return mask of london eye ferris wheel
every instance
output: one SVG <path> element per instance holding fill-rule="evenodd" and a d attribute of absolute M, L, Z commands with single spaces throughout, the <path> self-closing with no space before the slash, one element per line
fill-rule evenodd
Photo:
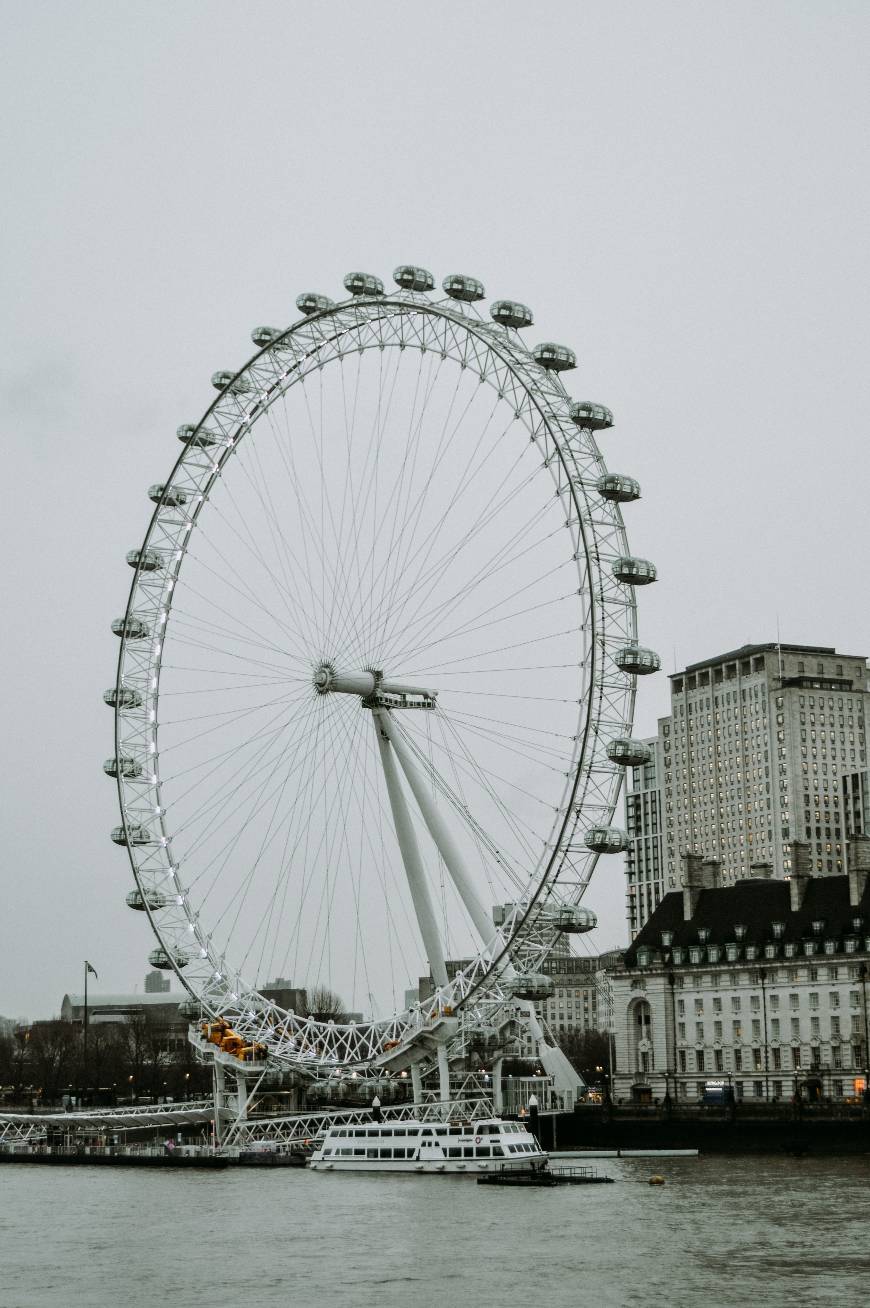
<path fill-rule="evenodd" d="M 166 480 L 149 489 L 154 508 L 143 542 L 126 556 L 134 574 L 125 613 L 112 624 L 120 645 L 115 684 L 104 697 L 115 713 L 115 749 L 103 767 L 117 782 L 121 819 L 111 838 L 128 853 L 135 881 L 126 903 L 149 918 L 157 939 L 151 964 L 175 971 L 206 1014 L 224 1016 L 243 1039 L 311 1075 L 394 1066 L 436 1021 L 447 1058 L 472 1023 L 490 1022 L 547 994 L 540 966 L 560 936 L 594 926 L 594 915 L 580 903 L 599 855 L 623 850 L 626 837 L 611 823 L 625 767 L 646 761 L 647 747 L 631 737 L 636 677 L 658 669 L 658 656 L 637 642 L 634 588 L 656 580 L 655 567 L 628 549 L 620 506 L 641 494 L 636 480 L 606 470 L 596 439 L 613 424 L 606 407 L 570 398 L 561 376 L 576 365 L 573 350 L 553 343 L 525 346 L 533 313 L 518 301 L 498 300 L 483 314 L 484 286 L 472 276 L 448 275 L 440 294 L 426 269 L 401 265 L 389 292 L 374 275 L 349 273 L 342 301 L 304 293 L 292 326 L 254 330 L 255 353 L 241 369 L 215 373 L 216 398 L 199 421 L 179 427 L 180 452 Z M 340 995 L 350 1017 L 319 1018 L 281 1008 L 261 993 L 277 977 Z M 406 1003 L 406 993 L 429 973 L 435 994 Z"/>

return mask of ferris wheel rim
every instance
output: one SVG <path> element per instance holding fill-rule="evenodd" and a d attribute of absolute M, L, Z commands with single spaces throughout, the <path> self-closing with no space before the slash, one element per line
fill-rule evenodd
<path fill-rule="evenodd" d="M 257 362 L 269 357 L 299 330 L 311 324 L 313 317 L 325 321 L 336 318 L 341 312 L 351 310 L 358 317 L 360 310 L 371 309 L 367 322 L 383 318 L 385 310 L 394 315 L 426 314 L 445 319 L 461 330 L 476 337 L 484 344 L 486 351 L 496 356 L 513 375 L 530 403 L 537 409 L 540 420 L 549 431 L 554 447 L 563 466 L 583 542 L 585 564 L 591 580 L 594 573 L 593 559 L 586 535 L 579 483 L 571 476 L 561 444 L 551 428 L 554 414 L 547 412 L 541 389 L 531 385 L 529 376 L 522 376 L 508 350 L 505 329 L 494 328 L 465 312 L 460 312 L 453 306 L 407 293 L 373 298 L 355 297 L 295 322 L 277 338 L 258 350 L 232 378 L 233 384 L 247 377 Z M 588 739 L 598 719 L 593 716 L 592 700 L 595 690 L 594 676 L 589 678 L 586 711 L 581 715 L 584 721 L 584 739 L 576 755 L 569 800 L 565 805 L 558 838 L 553 841 L 553 848 L 536 881 L 534 892 L 499 953 L 489 961 L 488 968 L 458 1002 L 465 1003 L 493 976 L 499 963 L 510 950 L 537 902 L 547 888 L 552 888 L 564 863 L 563 837 L 572 819 L 571 807 L 580 785 Z M 126 625 L 136 614 L 136 598 L 139 592 L 140 567 L 136 564 L 125 614 L 125 629 L 119 646 L 116 693 L 119 697 L 124 685 L 124 674 L 129 642 Z M 179 470 L 183 468 L 190 449 L 183 448 L 163 489 L 161 501 L 156 504 L 141 547 L 143 556 L 151 544 L 168 491 L 175 485 Z M 221 454 L 215 473 L 209 480 L 207 493 L 202 496 L 190 516 L 190 527 L 175 573 L 176 577 L 186 556 L 199 516 L 217 477 L 235 450 L 232 446 Z M 308 373 L 299 374 L 284 388 L 278 383 L 268 404 L 260 403 L 238 424 L 238 441 L 249 431 L 277 398 Z M 605 656 L 599 645 L 595 624 L 598 610 L 594 604 L 590 604 L 593 630 L 589 648 L 591 661 Z M 115 746 L 116 760 L 121 757 L 122 708 L 115 706 Z M 119 770 L 117 780 L 122 822 L 129 838 L 127 814 L 124 799 L 124 778 Z M 230 386 L 209 407 L 196 427 L 199 431 L 220 408 Z M 127 849 L 137 886 L 142 891 L 147 888 L 141 882 L 133 843 L 128 838 Z M 160 945 L 166 945 L 165 935 L 146 900 L 145 908 Z M 198 991 L 188 984 L 181 968 L 174 967 L 186 989 L 201 1002 L 205 1002 L 203 988 Z M 558 380 L 551 375 L 547 378 L 551 384 L 555 381 L 566 410 L 571 398 Z M 393 1019 L 382 1019 L 364 1025 L 380 1031 L 389 1028 Z M 629 713 L 625 715 L 630 723 L 630 703 L 633 699 L 633 686 L 625 688 L 629 703 Z M 159 702 L 160 661 L 157 665 L 157 692 L 153 702 Z M 343 327 L 332 339 L 337 340 L 347 335 L 351 328 Z M 216 968 L 223 967 L 222 961 L 209 955 Z M 255 987 L 250 987 L 249 993 L 262 999 Z M 619 518 L 619 527 L 624 540 L 624 529 Z M 481 373 L 481 380 L 492 381 Z M 556 874 L 551 876 L 558 859 Z M 171 612 L 171 598 L 166 611 Z M 189 906 L 184 907 L 189 919 Z M 316 367 L 326 366 L 322 361 Z M 421 349 L 433 347 L 421 345 Z"/>

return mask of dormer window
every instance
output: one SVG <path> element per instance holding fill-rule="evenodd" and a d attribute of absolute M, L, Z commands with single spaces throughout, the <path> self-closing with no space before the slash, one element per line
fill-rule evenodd
<path fill-rule="evenodd" d="M 858 941 L 856 937 L 851 936 L 846 938 L 844 944 L 846 953 L 854 953 L 857 951 Z"/>
<path fill-rule="evenodd" d="M 790 958 L 795 956 L 796 950 L 796 943 L 789 941 L 784 943 L 784 953 L 786 957 Z"/>
<path fill-rule="evenodd" d="M 673 933 L 670 931 L 662 931 L 661 936 L 661 940 L 663 947 L 669 947 L 672 945 L 673 937 Z"/>
<path fill-rule="evenodd" d="M 785 923 L 781 921 L 775 921 L 771 923 L 772 934 L 776 939 L 781 938 L 784 933 L 785 927 Z"/>
<path fill-rule="evenodd" d="M 860 917 L 855 917 L 852 921 L 853 928 L 856 933 L 860 933 L 863 926 L 863 919 Z"/>
<path fill-rule="evenodd" d="M 803 951 L 806 956 L 813 956 L 817 951 L 817 942 L 810 940 L 805 940 L 803 943 Z"/>
<path fill-rule="evenodd" d="M 823 919 L 817 919 L 812 921 L 812 930 L 815 935 L 821 935 L 824 929 L 825 923 Z"/>
<path fill-rule="evenodd" d="M 824 944 L 824 953 L 830 955 L 835 953 L 837 949 L 837 942 L 831 939 L 827 939 Z"/>
<path fill-rule="evenodd" d="M 765 945 L 764 952 L 766 959 L 774 959 L 777 955 L 777 944 L 770 942 Z"/>
<path fill-rule="evenodd" d="M 753 945 L 747 945 L 745 950 L 747 960 L 751 961 L 756 959 L 758 953 L 757 946 Z"/>
<path fill-rule="evenodd" d="M 652 962 L 651 951 L 647 948 L 643 947 L 637 951 L 638 965 L 641 967 L 648 967 Z"/>
<path fill-rule="evenodd" d="M 709 938 L 710 932 L 709 928 L 704 927 L 698 929 L 698 939 L 701 944 L 706 943 Z"/>
<path fill-rule="evenodd" d="M 711 963 L 715 963 L 719 961 L 720 953 L 719 945 L 710 945 L 708 948 L 708 959 Z"/>
<path fill-rule="evenodd" d="M 740 953 L 739 946 L 733 942 L 726 945 L 726 957 L 727 961 L 732 962 L 737 961 Z"/>
<path fill-rule="evenodd" d="M 734 928 L 734 933 L 735 937 L 738 941 L 743 940 L 746 934 L 747 928 L 745 924 L 736 924 Z"/>
<path fill-rule="evenodd" d="M 702 949 L 698 946 L 691 946 L 689 949 L 689 958 L 691 963 L 696 964 L 700 963 L 702 960 Z"/>
<path fill-rule="evenodd" d="M 680 947 L 674 947 L 672 955 L 674 964 L 682 964 L 684 961 L 684 950 Z"/>

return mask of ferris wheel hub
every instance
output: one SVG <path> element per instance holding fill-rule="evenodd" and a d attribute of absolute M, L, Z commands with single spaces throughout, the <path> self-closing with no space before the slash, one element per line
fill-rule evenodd
<path fill-rule="evenodd" d="M 314 675 L 314 684 L 318 694 L 338 693 L 359 696 L 366 708 L 435 708 L 438 691 L 386 679 L 380 670 L 365 670 L 358 672 L 338 672 L 331 663 L 324 661 L 317 668 Z"/>

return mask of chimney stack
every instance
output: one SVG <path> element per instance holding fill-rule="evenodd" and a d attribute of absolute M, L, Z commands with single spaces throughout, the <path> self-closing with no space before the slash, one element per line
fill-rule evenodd
<path fill-rule="evenodd" d="M 772 880 L 774 873 L 774 867 L 772 863 L 760 861 L 750 863 L 750 879 L 767 880 Z"/>
<path fill-rule="evenodd" d="M 794 841 L 790 843 L 791 867 L 791 873 L 789 881 L 790 889 L 790 906 L 792 912 L 798 912 L 802 906 L 809 880 L 812 876 L 812 847 L 808 842 Z"/>
<path fill-rule="evenodd" d="M 864 893 L 870 873 L 870 839 L 866 836 L 852 836 L 847 843 L 847 868 L 849 891 L 849 901 L 852 908 L 857 907 Z"/>
<path fill-rule="evenodd" d="M 683 871 L 683 909 L 685 921 L 690 921 L 694 915 L 700 894 L 701 889 L 705 887 L 705 877 L 702 856 L 691 850 L 687 849 L 682 851 Z"/>

